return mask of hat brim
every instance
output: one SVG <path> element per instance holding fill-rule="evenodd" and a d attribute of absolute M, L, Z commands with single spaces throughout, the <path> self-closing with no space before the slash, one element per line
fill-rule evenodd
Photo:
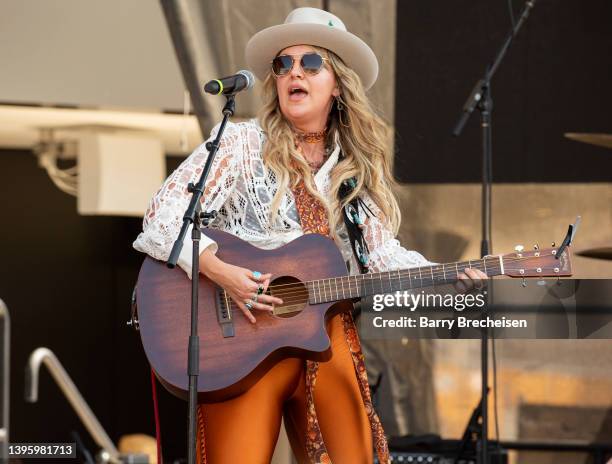
<path fill-rule="evenodd" d="M 325 48 L 333 52 L 341 58 L 345 64 L 355 71 L 359 76 L 365 89 L 369 89 L 377 79 L 379 67 L 375 54 L 365 42 L 355 35 L 347 31 L 325 25 L 308 23 L 298 24 L 283 24 L 269 27 L 255 34 L 248 42 L 245 50 L 246 60 L 249 67 L 258 78 L 263 81 L 271 69 L 271 61 L 282 49 L 295 45 L 311 45 Z"/>

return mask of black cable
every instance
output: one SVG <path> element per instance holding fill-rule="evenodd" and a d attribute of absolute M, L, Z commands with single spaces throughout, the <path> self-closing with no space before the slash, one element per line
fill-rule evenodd
<path fill-rule="evenodd" d="M 516 26 L 515 22 L 515 19 L 513 9 L 512 0 L 508 0 L 508 4 L 509 14 L 511 22 L 512 27 L 514 30 Z"/>
<path fill-rule="evenodd" d="M 493 331 L 493 335 L 491 336 L 492 356 L 493 378 L 493 388 L 494 410 L 495 432 L 496 436 L 496 440 L 498 449 L 502 447 L 500 446 L 499 429 L 499 425 L 498 402 L 498 397 L 497 374 L 497 363 L 495 345 L 495 336 Z"/>
<path fill-rule="evenodd" d="M 495 345 L 495 337 L 494 332 L 491 338 L 492 364 L 493 370 L 493 390 L 494 412 L 495 431 L 497 446 L 500 449 L 499 426 L 498 399 L 497 368 L 497 361 Z M 508 11 L 513 31 L 516 27 L 516 23 L 513 8 L 512 0 L 507 0 Z"/>
<path fill-rule="evenodd" d="M 78 455 L 82 455 L 83 461 L 86 464 L 96 464 L 91 454 L 84 444 L 78 432 L 73 429 L 70 434 L 75 443 L 76 451 Z"/>

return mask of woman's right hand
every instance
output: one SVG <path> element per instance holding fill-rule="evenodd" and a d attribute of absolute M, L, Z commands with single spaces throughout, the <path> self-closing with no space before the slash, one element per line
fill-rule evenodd
<path fill-rule="evenodd" d="M 230 297 L 241 310 L 251 323 L 255 323 L 256 319 L 252 313 L 247 307 L 245 303 L 249 303 L 253 309 L 268 311 L 273 311 L 275 305 L 284 303 L 281 299 L 265 293 L 267 290 L 272 273 L 262 274 L 257 278 L 251 270 L 224 262 L 220 259 L 208 248 L 200 256 L 200 266 L 201 272 L 225 290 Z M 261 286 L 262 290 L 258 292 Z M 257 299 L 256 303 L 253 299 Z"/>

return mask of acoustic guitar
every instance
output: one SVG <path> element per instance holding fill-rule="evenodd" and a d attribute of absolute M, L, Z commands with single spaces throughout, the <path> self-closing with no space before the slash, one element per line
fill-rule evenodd
<path fill-rule="evenodd" d="M 257 324 L 250 323 L 222 288 L 200 274 L 199 281 L 200 375 L 198 381 L 198 398 L 200 402 L 222 401 L 243 393 L 279 361 L 288 357 L 299 357 L 323 361 L 330 356 L 330 341 L 325 328 L 325 321 L 342 310 L 352 310 L 352 301 L 364 296 L 390 293 L 456 282 L 458 274 L 466 268 L 478 268 L 489 276 L 534 277 L 571 276 L 570 251 L 566 246 L 557 258 L 558 249 L 553 248 L 491 256 L 481 259 L 358 275 L 348 275 L 345 263 L 339 250 L 332 239 L 316 234 L 307 234 L 275 250 L 262 250 L 230 234 L 209 228 L 205 233 L 219 244 L 218 256 L 223 261 L 244 267 L 274 273 L 267 292 L 282 299 L 283 305 L 275 307 L 275 312 L 257 311 Z M 168 269 L 164 263 L 147 257 L 140 271 L 136 288 L 138 324 L 145 352 L 152 367 L 163 385 L 178 397 L 186 399 L 188 394 L 187 349 L 190 328 L 191 282 L 183 271 Z"/>

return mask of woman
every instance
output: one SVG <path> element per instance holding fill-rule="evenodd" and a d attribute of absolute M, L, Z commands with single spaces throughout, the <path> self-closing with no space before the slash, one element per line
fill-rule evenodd
<path fill-rule="evenodd" d="M 377 80 L 378 64 L 374 53 L 363 41 L 347 31 L 341 20 L 328 12 L 312 8 L 295 9 L 283 24 L 262 30 L 250 39 L 246 50 L 247 62 L 264 85 L 265 101 L 258 120 L 228 125 L 207 181 L 202 210 L 219 212 L 211 226 L 234 234 L 260 248 L 274 249 L 306 233 L 321 233 L 335 239 L 353 275 L 359 273 L 359 266 L 348 241 L 337 193 L 342 183 L 353 177 L 357 180 L 354 190 L 342 203 L 358 195 L 373 214 L 361 218 L 361 226 L 369 251 L 369 270 L 376 271 L 406 268 L 429 264 L 421 254 L 403 249 L 395 238 L 400 222 L 400 210 L 393 195 L 387 125 L 374 112 L 364 92 Z M 323 364 L 290 357 L 277 364 L 244 394 L 228 401 L 203 405 L 198 409 L 200 462 L 217 463 L 241 462 L 258 464 L 270 462 L 283 416 L 294 454 L 300 463 L 372 463 L 374 449 L 382 463 L 390 461 L 382 427 L 372 407 L 361 351 L 351 314 L 345 313 L 332 318 L 328 324 L 333 357 Z M 190 197 L 185 186 L 198 178 L 207 155 L 203 144 L 169 177 L 153 199 L 144 220 L 144 230 L 135 243 L 135 248 L 161 260 L 167 259 Z M 264 293 L 272 274 L 224 262 L 216 256 L 217 244 L 203 236 L 200 246 L 200 271 L 227 291 L 246 317 L 255 325 L 257 311 L 269 311 L 283 300 Z M 178 264 L 189 274 L 191 269 L 191 246 L 184 246 Z M 463 275 L 468 289 L 486 275 L 470 269 Z"/>

